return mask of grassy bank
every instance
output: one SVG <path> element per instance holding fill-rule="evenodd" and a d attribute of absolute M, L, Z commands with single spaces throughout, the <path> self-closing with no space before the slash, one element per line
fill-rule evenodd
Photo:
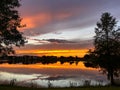
<path fill-rule="evenodd" d="M 42 90 L 120 90 L 120 87 L 80 87 L 78 88 L 42 88 Z M 0 90 L 41 90 L 41 87 L 40 89 L 38 88 L 31 88 L 21 87 L 13 86 L 15 87 L 9 86 L 0 86 Z"/>

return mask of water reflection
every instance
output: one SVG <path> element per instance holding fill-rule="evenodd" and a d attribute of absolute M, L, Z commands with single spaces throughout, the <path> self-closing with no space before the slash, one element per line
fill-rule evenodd
<path fill-rule="evenodd" d="M 9 63 L 0 64 L 0 67 L 3 68 L 31 68 L 35 69 L 48 68 L 58 68 L 71 69 L 86 69 L 97 70 L 93 68 L 86 68 L 83 63 L 84 62 L 80 62 L 76 65 L 74 62 L 72 65 L 68 63 L 61 64 L 60 62 L 56 62 L 58 63 L 50 64 L 40 64 L 42 63 L 31 64 L 25 65 L 27 64 L 7 64 Z"/>
<path fill-rule="evenodd" d="M 74 64 L 71 65 L 67 63 L 65 63 L 61 65 L 59 61 L 58 63 L 54 64 L 50 64 L 46 65 L 40 64 L 41 63 L 27 65 L 19 64 L 0 64 L 0 80 L 3 81 L 7 80 L 9 81 L 13 79 L 14 78 L 18 81 L 16 82 L 20 84 L 20 82 L 28 84 L 29 83 L 33 82 L 39 84 L 39 86 L 42 86 L 47 87 L 49 83 L 52 83 L 54 87 L 55 86 L 65 87 L 70 86 L 70 82 L 72 82 L 77 83 L 74 85 L 82 85 L 84 80 L 89 80 L 93 81 L 90 83 L 93 84 L 93 85 L 97 83 L 97 81 L 101 81 L 105 82 L 103 84 L 107 83 L 106 77 L 103 75 L 99 73 L 97 69 L 90 68 L 86 68 L 83 63 L 84 62 L 79 62 L 78 65 Z"/>

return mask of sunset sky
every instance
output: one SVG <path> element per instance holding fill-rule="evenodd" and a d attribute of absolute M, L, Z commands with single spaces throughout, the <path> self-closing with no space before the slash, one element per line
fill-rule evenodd
<path fill-rule="evenodd" d="M 106 12 L 110 12 L 113 16 L 117 18 L 117 20 L 120 21 L 120 11 L 119 13 L 120 7 L 120 0 L 21 0 L 21 6 L 19 9 L 20 16 L 23 18 L 22 23 L 22 24 L 26 24 L 26 27 L 25 27 L 19 30 L 24 33 L 24 36 L 26 36 L 28 40 L 28 43 L 23 47 L 19 48 L 15 48 L 18 55 L 38 55 L 40 56 L 45 55 L 64 56 L 77 56 L 81 57 L 86 53 L 88 49 L 93 48 L 93 36 L 95 35 L 94 30 L 96 23 L 99 19 L 102 13 Z M 118 23 L 119 27 L 120 25 L 118 21 Z"/>

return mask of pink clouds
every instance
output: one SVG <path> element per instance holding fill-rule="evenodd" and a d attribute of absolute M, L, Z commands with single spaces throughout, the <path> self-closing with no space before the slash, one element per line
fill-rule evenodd
<path fill-rule="evenodd" d="M 40 13 L 40 14 L 32 16 L 23 17 L 24 19 L 22 21 L 23 24 L 26 24 L 26 27 L 22 29 L 25 29 L 23 30 L 29 29 L 33 29 L 38 26 L 41 27 L 45 25 L 49 22 L 51 21 L 51 15 L 50 17 L 49 13 Z"/>
<path fill-rule="evenodd" d="M 20 9 L 20 12 L 23 17 L 23 23 L 26 24 L 26 27 L 21 30 L 26 30 L 27 30 L 31 32 L 32 30 L 34 33 L 38 33 L 43 34 L 52 32 L 65 29 L 69 30 L 69 28 L 84 28 L 89 27 L 95 24 L 102 12 L 106 11 L 107 10 L 111 12 L 114 12 L 114 10 L 118 9 L 119 5 L 118 3 L 120 2 L 119 0 L 113 1 L 105 0 L 105 1 L 87 0 L 51 0 L 34 0 L 36 1 L 30 0 L 23 0 L 21 1 L 22 5 Z M 111 7 L 111 3 L 113 3 L 113 7 Z M 28 33 L 25 31 L 25 35 L 26 34 Z M 108 3 L 107 5 L 105 4 Z M 110 10 L 108 9 L 111 8 Z M 99 13 L 99 16 L 98 15 Z"/>

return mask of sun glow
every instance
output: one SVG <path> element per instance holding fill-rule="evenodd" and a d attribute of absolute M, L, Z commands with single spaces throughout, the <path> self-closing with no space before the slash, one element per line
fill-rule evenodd
<path fill-rule="evenodd" d="M 17 51 L 17 54 L 30 54 L 34 55 L 32 54 L 39 56 L 44 56 L 42 55 L 51 56 L 59 56 L 57 57 L 62 56 L 75 56 L 82 57 L 86 54 L 88 50 L 86 49 L 82 49 L 84 50 L 21 50 Z"/>

